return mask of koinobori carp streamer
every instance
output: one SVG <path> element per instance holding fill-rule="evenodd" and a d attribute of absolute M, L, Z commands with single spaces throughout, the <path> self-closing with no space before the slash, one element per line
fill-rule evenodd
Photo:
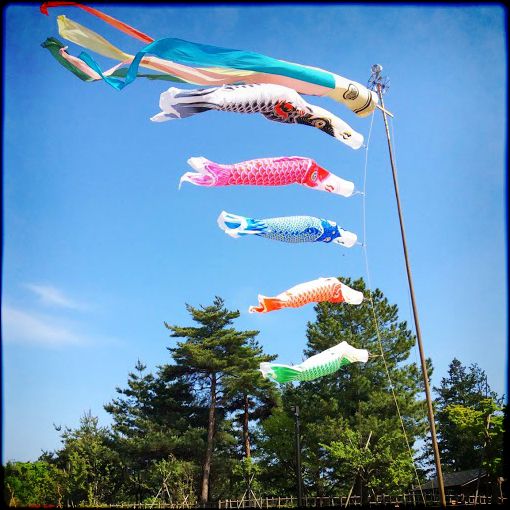
<path fill-rule="evenodd" d="M 161 94 L 159 105 L 162 111 L 150 118 L 156 122 L 163 122 L 169 120 L 185 118 L 200 113 L 213 110 L 251 114 L 251 113 L 261 113 L 266 119 L 288 124 L 303 124 L 317 128 L 354 149 L 359 149 L 363 144 L 363 135 L 355 131 L 344 121 L 325 109 L 308 103 L 294 90 L 283 86 L 267 84 L 254 84 L 252 85 L 224 85 L 220 87 L 187 90 L 171 87 Z"/>
<path fill-rule="evenodd" d="M 250 218 L 233 214 L 223 211 L 218 218 L 217 222 L 221 229 L 230 236 L 236 238 L 242 236 L 256 235 L 270 239 L 291 243 L 318 242 L 333 243 L 348 247 L 352 247 L 357 241 L 357 235 L 339 227 L 336 222 L 311 216 L 291 216 L 261 219 Z"/>
<path fill-rule="evenodd" d="M 260 363 L 260 371 L 264 378 L 271 379 L 280 383 L 285 383 L 293 381 L 310 381 L 336 372 L 343 367 L 355 362 L 368 362 L 369 352 L 365 349 L 358 349 L 352 346 L 345 341 L 342 342 L 332 347 L 309 358 L 300 364 L 296 365 L 289 365 L 265 362 Z"/>
<path fill-rule="evenodd" d="M 362 292 L 357 291 L 340 282 L 338 278 L 332 277 L 327 277 L 314 280 L 297 285 L 288 290 L 281 293 L 274 297 L 269 297 L 262 295 L 258 296 L 259 306 L 249 306 L 249 313 L 264 313 L 288 307 L 297 308 L 312 302 L 324 302 L 339 303 L 344 302 L 355 305 L 360 304 L 363 300 L 363 296 Z"/>
<path fill-rule="evenodd" d="M 188 160 L 188 164 L 196 171 L 183 174 L 180 180 L 179 188 L 184 181 L 200 186 L 213 187 L 237 185 L 270 186 L 281 186 L 293 184 L 299 184 L 312 189 L 328 192 L 348 197 L 354 193 L 354 183 L 343 179 L 323 168 L 310 158 L 297 156 L 289 156 L 287 157 L 261 158 L 232 164 L 219 164 L 202 157 L 193 157 Z"/>

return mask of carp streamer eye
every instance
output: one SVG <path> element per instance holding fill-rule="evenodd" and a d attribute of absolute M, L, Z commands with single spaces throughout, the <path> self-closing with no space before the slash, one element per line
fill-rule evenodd
<path fill-rule="evenodd" d="M 326 121 L 322 119 L 318 119 L 313 121 L 312 120 L 312 125 L 317 128 L 321 129 L 325 127 L 326 125 Z"/>

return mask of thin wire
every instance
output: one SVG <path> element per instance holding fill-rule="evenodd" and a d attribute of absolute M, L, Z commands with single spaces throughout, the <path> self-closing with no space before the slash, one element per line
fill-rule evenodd
<path fill-rule="evenodd" d="M 384 354 L 379 326 L 374 304 L 372 297 L 370 275 L 368 263 L 368 254 L 366 236 L 366 186 L 367 178 L 368 156 L 368 152 L 374 117 L 376 115 L 372 115 L 368 138 L 366 145 L 363 190 L 363 198 L 362 202 L 363 216 L 363 241 L 362 248 L 364 253 L 365 265 L 367 280 L 367 288 L 377 337 L 382 358 L 392 394 L 406 443 L 412 463 L 416 478 L 424 503 L 426 502 L 417 471 L 412 450 L 409 443 L 402 416 L 399 407 L 394 388 Z"/>

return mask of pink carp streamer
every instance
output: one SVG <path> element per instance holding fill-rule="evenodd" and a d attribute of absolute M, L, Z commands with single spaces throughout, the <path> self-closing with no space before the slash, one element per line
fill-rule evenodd
<path fill-rule="evenodd" d="M 297 285 L 286 291 L 281 293 L 275 297 L 258 296 L 259 306 L 249 306 L 249 313 L 264 313 L 288 307 L 297 308 L 312 302 L 324 302 L 339 303 L 344 302 L 356 305 L 360 304 L 363 300 L 363 294 L 347 286 L 334 277 L 327 277 L 314 280 Z"/>
<path fill-rule="evenodd" d="M 293 184 L 300 184 L 309 188 L 329 192 L 347 197 L 352 196 L 354 189 L 354 184 L 335 175 L 320 166 L 313 160 L 309 158 L 296 156 L 285 157 L 265 158 L 250 160 L 232 164 L 219 164 L 202 157 L 192 157 L 187 162 L 196 172 L 186 172 L 180 179 L 179 187 L 186 181 L 199 186 L 213 187 L 235 185 L 278 186 Z"/>

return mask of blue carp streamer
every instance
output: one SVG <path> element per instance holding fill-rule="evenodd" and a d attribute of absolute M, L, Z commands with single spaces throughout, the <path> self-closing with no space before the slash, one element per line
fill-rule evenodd
<path fill-rule="evenodd" d="M 249 235 L 256 235 L 270 239 L 291 243 L 316 242 L 335 243 L 347 247 L 352 247 L 357 241 L 357 235 L 339 227 L 335 221 L 308 216 L 292 216 L 261 219 L 250 218 L 233 214 L 223 211 L 218 218 L 218 226 L 233 238 Z"/>

